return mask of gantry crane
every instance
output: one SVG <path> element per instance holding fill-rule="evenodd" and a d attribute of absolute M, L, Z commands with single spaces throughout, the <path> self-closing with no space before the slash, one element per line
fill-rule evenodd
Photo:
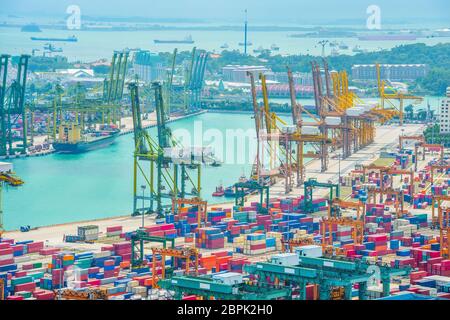
<path fill-rule="evenodd" d="M 440 160 L 439 158 L 440 164 L 443 164 L 444 162 L 444 146 L 441 144 L 432 144 L 422 143 L 419 143 L 415 144 L 415 154 L 417 159 L 418 149 L 421 148 L 422 148 L 423 152 L 422 153 L 422 160 L 425 160 L 425 152 L 430 149 L 439 149 L 440 151 Z"/>
<path fill-rule="evenodd" d="M 167 125 L 167 121 L 162 94 L 162 88 L 160 82 L 154 82 L 153 85 L 156 108 L 157 124 L 157 141 L 151 138 L 149 134 L 142 126 L 141 111 L 138 90 L 138 86 L 135 82 L 129 84 L 133 116 L 135 150 L 134 155 L 134 187 L 133 192 L 134 196 L 133 211 L 136 214 L 157 212 L 157 218 L 164 218 L 163 198 L 170 199 L 175 198 L 184 198 L 188 196 L 199 197 L 201 190 L 201 165 L 204 161 L 202 149 L 202 160 L 195 160 L 191 150 L 182 149 L 173 137 L 170 129 Z M 138 171 L 143 181 L 150 189 L 150 196 L 138 195 Z M 149 200 L 149 207 L 144 206 L 138 211 L 137 204 L 138 200 L 142 200 L 143 204 Z M 196 177 L 192 177 L 187 171 L 192 167 L 196 172 Z M 145 163 L 149 164 L 150 168 L 145 169 Z M 191 191 L 187 190 L 188 185 L 192 187 Z M 154 209 L 154 202 L 156 202 L 156 209 Z"/>
<path fill-rule="evenodd" d="M 148 235 L 145 230 L 137 229 L 131 236 L 131 249 L 132 247 L 131 264 L 132 268 L 138 268 L 142 266 L 145 258 L 145 249 L 144 247 L 145 243 L 161 243 L 164 249 L 170 248 L 174 248 L 175 240 L 163 237 L 151 236 Z"/>
<path fill-rule="evenodd" d="M 25 155 L 28 144 L 27 135 L 27 116 L 25 100 L 27 73 L 29 55 L 20 55 L 17 67 L 17 76 L 8 87 L 8 67 L 9 55 L 0 55 L 0 73 L 3 76 L 1 81 L 0 92 L 0 156 L 12 155 L 17 151 Z M 13 147 L 14 138 L 12 128 L 19 123 L 22 122 L 19 126 L 21 143 Z"/>
<path fill-rule="evenodd" d="M 342 217 L 342 209 L 352 209 L 356 210 L 356 220 L 360 220 L 364 221 L 365 213 L 365 206 L 363 202 L 359 200 L 358 202 L 346 201 L 343 200 L 339 198 L 333 198 L 328 208 L 328 216 L 329 218 L 336 217 Z"/>
<path fill-rule="evenodd" d="M 323 217 L 321 221 L 322 237 L 322 246 L 323 252 L 332 255 L 334 250 L 336 255 L 340 255 L 345 254 L 340 248 L 335 248 L 333 245 L 333 226 L 347 226 L 352 228 L 352 238 L 354 244 L 362 244 L 364 235 L 364 221 L 360 220 L 356 220 L 350 217 Z"/>
<path fill-rule="evenodd" d="M 377 204 L 376 198 L 378 193 L 380 198 L 378 203 L 384 203 L 384 195 L 388 196 L 395 197 L 394 202 L 394 206 L 397 218 L 401 218 L 403 214 L 404 210 L 404 193 L 402 189 L 396 190 L 391 187 L 380 189 L 376 188 L 367 190 L 367 203 Z M 373 198 L 373 203 L 372 201 Z"/>
<path fill-rule="evenodd" d="M 403 150 L 403 142 L 406 140 L 414 140 L 423 143 L 425 143 L 425 139 L 423 135 L 399 135 L 399 149 L 402 150 Z"/>
<path fill-rule="evenodd" d="M 205 224 L 206 224 L 207 220 L 207 201 L 202 200 L 201 198 L 195 197 L 191 199 L 181 198 L 172 198 L 172 212 L 175 216 L 177 214 L 180 207 L 182 207 L 187 204 L 195 207 L 196 206 L 198 211 L 197 218 L 198 227 L 200 227 Z"/>
<path fill-rule="evenodd" d="M 166 266 L 165 263 L 166 257 L 172 257 L 172 263 L 175 258 L 176 259 L 181 259 L 185 264 L 185 275 L 197 275 L 199 262 L 198 263 L 199 254 L 198 249 L 189 247 L 179 249 L 169 248 L 162 248 L 152 247 L 152 288 L 159 288 L 159 281 L 166 279 L 166 276 L 171 277 L 172 270 L 166 270 Z M 161 273 L 159 274 L 157 270 L 157 260 L 156 255 L 161 255 Z M 172 268 L 174 267 L 173 263 Z"/>
<path fill-rule="evenodd" d="M 303 209 L 306 214 L 312 212 L 313 190 L 316 188 L 329 188 L 329 199 L 330 203 L 335 197 L 340 197 L 340 189 L 339 184 L 327 183 L 319 182 L 314 178 L 310 178 L 309 180 L 304 182 L 304 200 Z"/>
<path fill-rule="evenodd" d="M 448 259 L 450 256 L 450 250 L 449 252 L 450 244 L 449 232 L 450 230 L 450 213 L 449 208 L 443 208 L 441 204 L 445 201 L 450 201 L 450 196 L 446 195 L 432 195 L 432 219 L 431 228 L 439 228 L 440 232 L 440 244 L 441 256 L 442 256 Z M 436 217 L 435 210 L 436 206 L 438 210 L 438 214 Z"/>
<path fill-rule="evenodd" d="M 261 73 L 259 75 L 263 97 L 263 106 L 259 108 L 256 98 L 255 80 L 252 73 L 246 72 L 250 78 L 257 140 L 257 151 L 254 164 L 252 168 L 251 177 L 263 185 L 268 178 L 272 183 L 276 177 L 283 177 L 285 180 L 285 193 L 291 192 L 293 182 L 292 177 L 295 164 L 292 151 L 292 142 L 300 137 L 294 132 L 284 131 L 279 127 L 286 126 L 286 123 L 273 112 L 271 112 L 268 99 L 268 94 L 265 75 Z M 267 167 L 264 158 L 267 151 L 269 159 Z"/>
<path fill-rule="evenodd" d="M 415 104 L 419 103 L 423 101 L 423 97 L 402 93 L 392 88 L 389 88 L 395 93 L 386 93 L 386 81 L 381 79 L 381 75 L 380 64 L 376 63 L 377 81 L 379 94 L 381 101 L 381 105 L 382 109 L 385 109 L 385 100 L 393 107 L 391 108 L 398 109 L 391 100 L 399 100 L 399 110 L 398 110 L 400 126 L 404 125 L 403 124 L 404 110 L 403 111 L 404 104 L 404 100 L 414 100 Z"/>
<path fill-rule="evenodd" d="M 255 181 L 249 181 L 245 182 L 238 182 L 234 184 L 235 192 L 235 206 L 244 206 L 245 200 L 247 194 L 245 190 L 258 191 L 260 195 L 259 202 L 257 206 L 257 212 L 265 214 L 268 213 L 269 207 L 269 193 L 270 187 L 266 185 L 262 185 Z"/>
<path fill-rule="evenodd" d="M 202 299 L 207 300 L 212 298 L 215 300 L 266 300 L 289 299 L 291 298 L 291 288 L 279 288 L 258 286 L 246 281 L 233 284 L 224 283 L 216 281 L 210 277 L 204 276 L 192 277 L 194 276 L 175 276 L 169 279 L 159 281 L 161 288 L 175 292 L 174 293 L 174 299 L 181 300 L 184 295 L 194 295 L 202 297 Z"/>
<path fill-rule="evenodd" d="M 434 182 L 434 172 L 437 170 L 446 170 L 450 169 L 450 165 L 448 164 L 444 165 L 430 165 L 430 181 L 432 185 Z"/>

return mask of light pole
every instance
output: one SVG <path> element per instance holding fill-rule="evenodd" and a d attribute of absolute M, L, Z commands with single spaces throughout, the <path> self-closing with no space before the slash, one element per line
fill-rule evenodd
<path fill-rule="evenodd" d="M 145 207 L 145 200 L 144 195 L 145 197 L 145 191 L 146 187 L 145 185 L 141 185 L 142 193 L 142 229 L 144 229 L 144 223 Z"/>
<path fill-rule="evenodd" d="M 341 164 L 340 160 L 341 162 L 341 153 L 338 153 L 338 185 L 340 184 L 341 176 L 341 165 L 339 164 Z"/>

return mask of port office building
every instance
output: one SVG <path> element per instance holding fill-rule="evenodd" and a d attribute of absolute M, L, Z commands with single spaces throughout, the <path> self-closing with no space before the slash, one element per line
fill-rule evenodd
<path fill-rule="evenodd" d="M 418 78 L 426 76 L 429 67 L 425 64 L 381 64 L 380 67 L 381 78 L 393 81 L 410 81 L 415 80 Z M 377 77 L 376 64 L 362 64 L 358 65 L 352 65 L 352 76 L 353 80 L 357 80 L 376 81 Z"/>
<path fill-rule="evenodd" d="M 266 77 L 267 80 L 282 83 L 288 83 L 288 77 L 286 72 L 273 72 L 271 69 L 264 66 L 235 65 L 234 65 L 228 65 L 222 68 L 223 80 L 229 82 L 244 83 L 248 83 L 249 81 L 247 74 L 248 71 L 252 73 L 257 80 L 260 72 L 267 76 Z M 312 80 L 312 76 L 310 73 L 306 73 L 294 72 L 293 75 L 294 83 L 297 85 L 311 86 L 313 81 Z"/>
<path fill-rule="evenodd" d="M 223 80 L 229 82 L 246 83 L 250 82 L 247 74 L 248 71 L 252 73 L 257 80 L 259 73 L 265 74 L 271 72 L 271 70 L 263 66 L 236 65 L 226 65 L 222 69 Z"/>

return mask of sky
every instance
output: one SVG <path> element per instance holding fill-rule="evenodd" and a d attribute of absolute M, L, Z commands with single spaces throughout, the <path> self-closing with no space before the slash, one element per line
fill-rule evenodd
<path fill-rule="evenodd" d="M 366 10 L 368 6 L 374 4 L 380 6 L 382 19 L 397 21 L 405 21 L 432 20 L 447 21 L 450 27 L 450 0 L 444 0 L 125 0 L 15 0 L 11 1 L 3 1 L 0 10 L 2 14 L 57 16 L 65 17 L 67 5 L 79 5 L 82 14 L 92 16 L 136 16 L 154 18 L 178 18 L 201 19 L 209 22 L 222 21 L 237 22 L 243 20 L 243 10 L 247 8 L 250 21 L 273 23 L 289 22 L 302 23 L 326 21 L 330 22 L 346 20 L 366 20 L 367 16 Z"/>

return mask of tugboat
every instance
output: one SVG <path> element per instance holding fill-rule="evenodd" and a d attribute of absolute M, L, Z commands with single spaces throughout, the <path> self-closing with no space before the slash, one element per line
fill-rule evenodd
<path fill-rule="evenodd" d="M 220 197 L 224 196 L 225 192 L 222 185 L 220 185 L 216 187 L 215 192 L 212 193 L 212 196 L 215 197 Z"/>

